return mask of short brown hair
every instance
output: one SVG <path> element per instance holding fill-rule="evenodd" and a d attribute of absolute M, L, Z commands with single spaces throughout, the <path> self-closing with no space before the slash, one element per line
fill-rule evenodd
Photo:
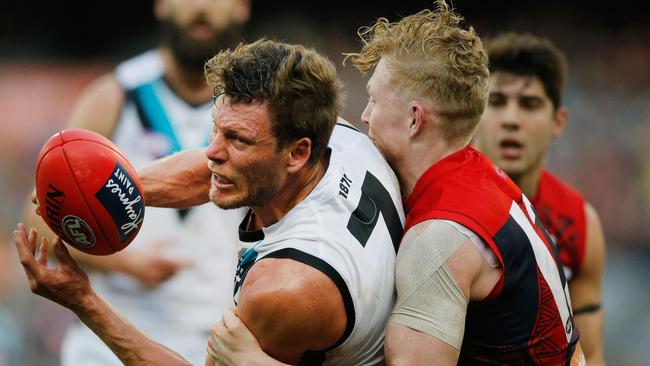
<path fill-rule="evenodd" d="M 215 88 L 215 97 L 224 94 L 234 103 L 245 103 L 260 102 L 267 103 L 271 117 L 271 128 L 280 149 L 305 136 L 311 140 L 311 154 L 308 161 L 313 164 L 321 157 L 326 148 L 341 108 L 342 89 L 341 84 L 336 75 L 336 70 L 332 62 L 314 50 L 298 45 L 294 45 L 263 39 L 250 44 L 241 43 L 233 50 L 222 51 L 205 64 L 206 81 Z"/>
<path fill-rule="evenodd" d="M 486 47 L 488 51 L 490 72 L 494 73 L 500 71 L 522 76 L 533 76 L 538 78 L 542 84 L 547 95 L 556 109 L 561 106 L 562 93 L 568 74 L 567 62 L 564 53 L 549 40 L 526 33 L 506 32 L 486 41 Z"/>
<path fill-rule="evenodd" d="M 469 137 L 475 128 L 487 104 L 488 82 L 487 55 L 477 34 L 471 26 L 465 27 L 463 18 L 452 10 L 444 0 L 438 0 L 436 11 L 424 10 L 393 23 L 384 18 L 379 18 L 372 26 L 360 28 L 358 32 L 364 43 L 361 53 L 348 54 L 353 64 L 364 74 L 375 66 L 383 58 L 392 75 L 391 81 L 407 98 L 418 97 L 428 98 L 441 118 L 443 135 L 449 141 Z"/>

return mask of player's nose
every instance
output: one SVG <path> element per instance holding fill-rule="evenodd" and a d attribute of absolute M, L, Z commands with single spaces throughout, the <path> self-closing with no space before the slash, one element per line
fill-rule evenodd
<path fill-rule="evenodd" d="M 519 109 L 516 103 L 508 103 L 501 111 L 500 120 L 500 124 L 502 128 L 510 130 L 516 130 L 520 128 L 521 122 L 521 117 Z"/>
<path fill-rule="evenodd" d="M 218 133 L 213 135 L 209 144 L 206 150 L 206 157 L 210 160 L 216 163 L 223 163 L 227 160 L 228 156 L 227 149 L 226 151 L 225 141 L 222 135 Z"/>

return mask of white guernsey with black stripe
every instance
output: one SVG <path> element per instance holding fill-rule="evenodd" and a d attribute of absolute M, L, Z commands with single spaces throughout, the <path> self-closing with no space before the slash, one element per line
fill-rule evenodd
<path fill-rule="evenodd" d="M 301 364 L 318 365 L 380 365 L 384 363 L 383 344 L 385 326 L 394 303 L 394 274 L 395 252 L 402 234 L 404 217 L 397 179 L 383 158 L 366 136 L 347 126 L 337 125 L 330 140 L 330 162 L 327 172 L 312 192 L 277 223 L 261 230 L 247 231 L 251 211 L 240 225 L 240 259 L 235 280 L 235 302 L 248 271 L 256 262 L 265 258 L 287 258 L 309 265 L 323 272 L 337 285 L 344 302 L 348 323 L 341 339 L 327 349 L 317 352 L 309 352 L 304 355 Z"/>

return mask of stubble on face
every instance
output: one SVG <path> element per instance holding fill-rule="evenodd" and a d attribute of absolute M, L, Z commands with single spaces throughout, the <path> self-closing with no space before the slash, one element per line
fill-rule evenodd
<path fill-rule="evenodd" d="M 272 196 L 279 192 L 284 183 L 282 168 L 275 153 L 268 158 L 254 162 L 243 168 L 237 177 L 232 177 L 233 182 L 237 193 L 231 194 L 220 195 L 217 188 L 213 185 L 211 185 L 209 196 L 211 201 L 219 207 L 223 209 L 231 209 L 245 207 L 263 206 Z"/>

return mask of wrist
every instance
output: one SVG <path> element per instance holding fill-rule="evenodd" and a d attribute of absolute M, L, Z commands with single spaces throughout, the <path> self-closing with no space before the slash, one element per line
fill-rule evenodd
<path fill-rule="evenodd" d="M 87 288 L 80 291 L 78 296 L 70 300 L 75 302 L 70 302 L 67 307 L 73 312 L 82 320 L 90 314 L 96 313 L 99 306 L 99 297 L 89 285 Z"/>

